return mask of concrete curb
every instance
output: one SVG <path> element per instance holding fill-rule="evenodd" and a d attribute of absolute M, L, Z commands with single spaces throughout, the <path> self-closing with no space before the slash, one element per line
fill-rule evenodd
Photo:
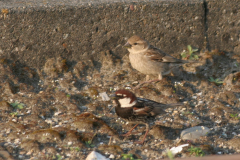
<path fill-rule="evenodd" d="M 189 0 L 153 1 L 149 0 L 143 1 L 100 0 L 59 1 L 55 0 L 48 1 L 18 0 L 1 1 L 0 4 L 2 12 L 0 19 L 1 32 L 0 51 L 1 57 L 19 61 L 33 67 L 41 67 L 47 58 L 56 57 L 60 55 L 71 61 L 78 61 L 85 57 L 87 58 L 92 57 L 97 61 L 99 52 L 108 50 L 120 57 L 126 54 L 126 50 L 122 49 L 121 45 L 125 43 L 126 39 L 132 35 L 137 34 L 142 36 L 153 44 L 163 49 L 165 52 L 178 55 L 188 44 L 200 49 L 218 49 L 230 52 L 240 53 L 240 21 L 238 21 L 240 4 L 235 0 Z"/>
<path fill-rule="evenodd" d="M 47 7 L 39 4 L 39 6 L 35 3 L 26 7 L 18 7 L 14 6 L 10 7 L 9 3 L 1 5 L 3 10 L 7 6 L 9 13 L 2 13 L 0 24 L 2 32 L 0 46 L 2 57 L 14 60 L 19 60 L 27 65 L 34 67 L 38 67 L 42 66 L 47 58 L 62 56 L 71 61 L 78 61 L 85 57 L 92 58 L 97 61 L 99 53 L 103 51 L 109 50 L 120 58 L 128 52 L 120 46 L 125 43 L 127 38 L 135 34 L 141 35 L 155 45 L 161 48 L 168 53 L 178 55 L 189 44 L 198 48 L 205 48 L 204 45 L 204 6 L 202 0 L 188 1 L 172 1 L 148 1 L 130 2 L 98 3 L 94 3 L 94 5 L 86 5 L 86 3 L 80 3 L 77 6 L 75 2 L 71 5 L 68 3 L 59 6 L 60 2 L 53 6 L 53 1 L 48 2 Z M 24 4 L 32 4 L 27 2 Z"/>
<path fill-rule="evenodd" d="M 206 0 L 206 13 L 207 35 L 210 49 L 218 49 L 223 50 L 229 52 L 233 52 L 240 54 L 240 4 L 238 0 L 222 0 L 218 1 L 214 0 Z"/>

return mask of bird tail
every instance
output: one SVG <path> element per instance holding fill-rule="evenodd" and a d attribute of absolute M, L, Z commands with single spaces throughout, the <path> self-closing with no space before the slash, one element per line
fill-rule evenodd
<path fill-rule="evenodd" d="M 164 114 L 167 112 L 165 110 L 168 108 L 170 108 L 178 106 L 182 106 L 184 104 L 182 103 L 173 103 L 171 104 L 166 104 L 165 106 L 165 104 L 160 107 L 154 107 L 151 113 L 153 117 L 154 116 Z"/>
<path fill-rule="evenodd" d="M 183 106 L 185 104 L 181 103 L 171 103 L 167 104 L 167 105 L 175 107 L 178 106 Z"/>
<path fill-rule="evenodd" d="M 181 103 L 172 103 L 170 104 L 166 104 L 167 106 L 167 108 L 175 107 L 179 106 L 183 106 L 185 104 Z"/>

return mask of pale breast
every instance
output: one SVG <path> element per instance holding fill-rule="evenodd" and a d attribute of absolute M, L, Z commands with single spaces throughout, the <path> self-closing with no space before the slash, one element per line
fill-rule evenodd
<path fill-rule="evenodd" d="M 134 54 L 130 53 L 129 56 L 129 57 L 132 67 L 142 73 L 147 75 L 152 74 L 157 74 L 165 72 L 169 69 L 169 65 L 167 63 L 155 62 L 152 61 L 148 59 L 143 55 L 138 54 Z"/>

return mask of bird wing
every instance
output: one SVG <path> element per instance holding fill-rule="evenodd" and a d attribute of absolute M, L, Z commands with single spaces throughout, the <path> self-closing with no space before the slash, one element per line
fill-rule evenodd
<path fill-rule="evenodd" d="M 151 115 L 151 111 L 154 109 L 150 106 L 145 106 L 142 108 L 140 108 L 136 106 L 137 107 L 133 107 L 133 111 L 134 115 L 143 116 L 147 116 Z"/>
<path fill-rule="evenodd" d="M 150 45 L 148 49 L 144 55 L 147 56 L 150 60 L 160 62 L 183 62 L 182 60 L 175 58 L 169 55 L 163 51 L 151 45 Z"/>
<path fill-rule="evenodd" d="M 154 116 L 166 113 L 165 110 L 165 109 L 175 107 L 181 106 L 184 104 L 180 103 L 164 104 L 147 99 L 137 97 L 137 99 L 138 103 L 133 107 L 133 112 L 135 115 L 150 116 Z"/>
<path fill-rule="evenodd" d="M 137 98 L 138 102 L 133 108 L 133 112 L 135 115 L 142 116 L 151 116 L 152 114 L 153 109 L 154 111 L 154 107 L 153 103 L 158 103 L 150 100 L 139 98 Z"/>

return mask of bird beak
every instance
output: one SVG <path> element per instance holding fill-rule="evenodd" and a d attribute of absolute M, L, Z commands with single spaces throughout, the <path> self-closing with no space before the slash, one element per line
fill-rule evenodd
<path fill-rule="evenodd" d="M 113 94 L 111 94 L 109 95 L 110 99 L 114 100 L 116 97 L 115 93 Z"/>
<path fill-rule="evenodd" d="M 113 105 L 109 111 L 109 113 L 110 113 L 112 109 L 116 106 L 116 102 L 115 101 L 116 97 L 115 92 L 113 95 L 112 93 L 109 97 L 111 98 Z"/>
<path fill-rule="evenodd" d="M 123 47 L 129 49 L 127 48 L 131 48 L 132 45 L 127 42 Z"/>

